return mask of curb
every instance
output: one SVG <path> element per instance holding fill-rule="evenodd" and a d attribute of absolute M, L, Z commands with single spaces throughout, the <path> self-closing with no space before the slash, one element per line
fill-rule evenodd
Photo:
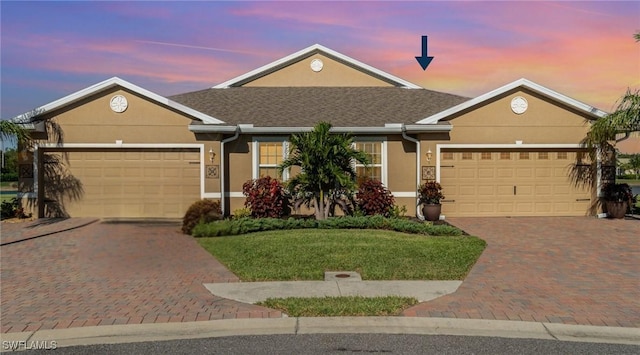
<path fill-rule="evenodd" d="M 480 336 L 540 339 L 566 341 L 608 343 L 640 345 L 640 328 L 609 327 L 514 321 L 441 318 L 375 317 L 329 317 L 323 318 L 301 317 L 297 318 L 263 319 L 237 319 L 179 323 L 111 325 L 0 334 L 2 345 L 0 352 L 23 349 L 34 348 L 33 344 L 61 347 L 188 339 L 249 335 L 306 334 L 336 334 L 357 333 Z"/>

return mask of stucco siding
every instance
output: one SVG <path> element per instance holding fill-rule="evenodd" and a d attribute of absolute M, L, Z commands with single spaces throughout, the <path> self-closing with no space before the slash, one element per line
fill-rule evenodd
<path fill-rule="evenodd" d="M 524 144 L 579 143 L 589 129 L 589 125 L 584 116 L 540 96 L 526 91 L 519 91 L 500 98 L 483 106 L 476 108 L 472 111 L 460 115 L 449 120 L 453 126 L 449 143 L 498 144 L 511 144 L 521 140 Z M 515 114 L 510 107 L 511 100 L 517 96 L 523 96 L 528 102 L 528 108 L 522 115 Z"/>
<path fill-rule="evenodd" d="M 391 84 L 362 72 L 328 57 L 320 54 L 316 54 L 307 58 L 247 83 L 242 86 L 247 87 L 276 87 L 280 86 L 289 87 L 303 87 L 307 86 L 324 87 L 329 87 L 386 86 L 392 87 Z M 311 69 L 310 65 L 313 59 L 320 59 L 323 63 L 322 71 L 316 72 Z"/>
<path fill-rule="evenodd" d="M 113 89 L 85 99 L 60 111 L 54 112 L 45 116 L 54 119 L 63 129 L 65 142 L 74 143 L 115 143 L 116 140 L 120 140 L 124 143 L 197 143 L 194 134 L 187 129 L 192 119 L 140 96 L 122 89 Z M 117 113 L 111 110 L 109 104 L 110 99 L 117 94 L 125 96 L 128 101 L 128 107 L 123 113 Z"/>

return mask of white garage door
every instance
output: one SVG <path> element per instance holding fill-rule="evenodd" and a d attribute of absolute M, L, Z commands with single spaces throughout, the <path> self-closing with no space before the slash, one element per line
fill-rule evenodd
<path fill-rule="evenodd" d="M 574 151 L 544 151 L 522 150 L 514 151 L 446 150 L 442 149 L 440 162 L 441 182 L 445 199 L 443 203 L 443 214 L 450 216 L 578 216 L 588 214 L 591 204 L 592 194 L 589 188 L 575 187 L 569 179 L 569 168 L 572 163 L 581 159 L 581 153 Z"/>
<path fill-rule="evenodd" d="M 200 198 L 200 156 L 199 149 L 88 149 L 67 151 L 68 161 L 68 173 L 81 183 L 82 193 L 77 200 L 69 199 L 69 193 L 47 192 L 46 199 L 62 200 L 67 213 L 73 217 L 132 218 L 181 218 L 192 203 Z M 45 183 L 56 186 L 56 179 L 45 178 Z M 58 182 L 61 186 L 58 190 L 71 187 Z M 44 191 L 52 191 L 51 186 Z"/>

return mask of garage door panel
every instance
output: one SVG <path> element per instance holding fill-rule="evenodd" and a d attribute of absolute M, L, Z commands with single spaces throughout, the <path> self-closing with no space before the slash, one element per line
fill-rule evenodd
<path fill-rule="evenodd" d="M 499 185 L 497 186 L 496 187 L 496 196 L 513 196 L 513 185 Z"/>
<path fill-rule="evenodd" d="M 514 210 L 514 204 L 512 203 L 504 202 L 501 202 L 497 203 L 497 208 L 498 212 L 503 213 L 512 213 Z"/>
<path fill-rule="evenodd" d="M 481 196 L 486 196 L 490 197 L 495 196 L 496 192 L 495 186 L 488 186 L 484 185 L 486 186 L 478 186 L 477 192 L 478 190 L 478 196 L 483 197 Z"/>
<path fill-rule="evenodd" d="M 547 178 L 552 176 L 552 168 L 541 167 L 537 167 L 536 169 L 535 167 L 535 177 L 538 178 Z M 565 176 L 567 175 L 562 175 Z"/>
<path fill-rule="evenodd" d="M 531 168 L 515 168 L 516 171 L 515 176 L 519 178 L 530 178 L 534 175 L 533 173 L 533 169 Z M 509 169 L 507 168 L 506 168 L 504 169 Z"/>
<path fill-rule="evenodd" d="M 495 178 L 495 170 L 492 168 L 479 168 L 478 171 L 478 177 L 481 178 Z"/>
<path fill-rule="evenodd" d="M 461 179 L 475 179 L 477 176 L 477 170 L 474 168 L 460 168 L 457 177 Z"/>
<path fill-rule="evenodd" d="M 65 202 L 65 208 L 71 217 L 106 217 L 135 218 L 156 217 L 181 218 L 189 205 L 200 198 L 200 182 L 199 149 L 187 149 L 132 149 L 120 151 L 108 150 L 72 151 L 68 152 L 69 163 L 69 171 L 73 176 L 81 181 L 84 192 L 80 200 L 73 202 Z"/>
<path fill-rule="evenodd" d="M 459 188 L 459 192 L 458 194 L 462 196 L 475 196 L 476 194 L 476 186 L 464 185 L 466 186 L 460 186 Z"/>
<path fill-rule="evenodd" d="M 534 193 L 535 187 L 533 184 L 529 183 L 519 183 L 516 185 L 515 193 L 514 197 L 515 195 L 519 199 L 525 198 L 529 198 L 533 199 L 534 197 Z"/>
<path fill-rule="evenodd" d="M 461 149 L 453 154 L 456 159 L 453 168 L 441 168 L 441 182 L 447 199 L 456 200 L 448 207 L 443 206 L 443 213 L 448 213 L 452 216 L 511 216 L 558 215 L 585 215 L 590 206 L 591 191 L 587 188 L 577 188 L 572 185 L 568 177 L 568 166 L 575 158 L 576 152 L 561 151 L 557 152 L 551 151 L 519 150 L 510 152 L 498 151 L 491 152 L 493 159 L 480 159 L 484 156 L 488 157 L 489 153 L 475 151 L 471 153 L 472 159 L 462 161 L 463 153 Z M 443 149 L 442 164 L 451 163 L 444 160 L 445 154 L 450 153 Z M 587 202 L 576 202 L 583 198 Z"/>
<path fill-rule="evenodd" d="M 514 172 L 512 168 L 501 168 L 503 167 L 499 168 L 498 167 L 496 177 L 501 178 L 511 178 L 514 176 Z"/>

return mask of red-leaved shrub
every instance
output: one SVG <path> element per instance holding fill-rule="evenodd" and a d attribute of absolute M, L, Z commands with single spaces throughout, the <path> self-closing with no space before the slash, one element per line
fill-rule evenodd
<path fill-rule="evenodd" d="M 283 186 L 279 181 L 268 176 L 248 181 L 243 184 L 243 193 L 246 197 L 245 206 L 251 210 L 251 216 L 254 218 L 262 218 L 267 217 L 276 218 L 280 218 L 290 213 L 289 199 Z"/>
<path fill-rule="evenodd" d="M 356 201 L 360 211 L 361 211 L 366 215 L 382 215 L 388 218 L 395 202 L 392 194 L 379 180 L 367 179 L 360 182 L 357 194 L 356 195 Z"/>
<path fill-rule="evenodd" d="M 186 234 L 190 234 L 195 226 L 201 221 L 206 223 L 222 219 L 222 213 L 220 203 L 219 201 L 207 200 L 203 200 L 197 201 L 189 207 L 183 219 L 182 231 Z"/>

